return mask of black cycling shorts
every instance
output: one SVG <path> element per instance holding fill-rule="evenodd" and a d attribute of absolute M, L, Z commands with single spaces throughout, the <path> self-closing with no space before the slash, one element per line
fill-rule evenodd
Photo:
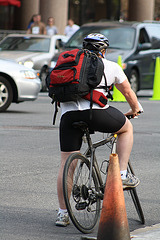
<path fill-rule="evenodd" d="M 82 138 L 83 134 L 81 130 L 73 127 L 72 125 L 74 122 L 83 121 L 87 123 L 91 131 L 95 131 L 107 133 L 112 133 L 116 132 L 121 129 L 121 128 L 125 123 L 126 119 L 123 113 L 121 112 L 117 109 L 113 107 L 110 106 L 106 109 L 92 109 L 92 118 L 90 121 L 90 110 L 77 111 L 73 111 L 67 112 L 63 115 L 62 115 L 60 123 L 60 145 L 61 151 L 65 152 L 76 151 L 80 150 L 82 143 Z"/>

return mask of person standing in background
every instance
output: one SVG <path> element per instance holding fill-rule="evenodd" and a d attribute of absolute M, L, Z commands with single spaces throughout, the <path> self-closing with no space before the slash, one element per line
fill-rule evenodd
<path fill-rule="evenodd" d="M 29 29 L 27 31 L 28 34 L 46 34 L 46 25 L 42 22 L 41 21 L 41 16 L 40 14 L 36 14 L 34 17 L 33 21 L 34 19 L 34 21 L 31 25 Z"/>
<path fill-rule="evenodd" d="M 69 19 L 68 22 L 68 24 L 65 28 L 64 34 L 69 37 L 71 37 L 80 27 L 77 25 L 73 23 L 75 22 L 71 19 Z"/>
<path fill-rule="evenodd" d="M 34 14 L 31 19 L 27 27 L 27 30 L 30 29 L 32 23 L 36 22 L 35 21 L 36 14 Z"/>
<path fill-rule="evenodd" d="M 49 17 L 47 21 L 46 32 L 47 30 L 47 35 L 51 35 L 50 36 L 57 34 L 58 32 L 57 28 L 54 24 L 54 18 L 53 17 Z"/>

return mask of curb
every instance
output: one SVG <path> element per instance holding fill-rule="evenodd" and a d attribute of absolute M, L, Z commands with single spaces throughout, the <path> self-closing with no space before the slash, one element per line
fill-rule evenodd
<path fill-rule="evenodd" d="M 146 228 L 142 228 L 132 231 L 130 234 L 132 239 L 135 238 L 135 240 L 137 239 L 138 240 L 145 239 L 152 240 L 152 239 L 156 240 L 160 240 L 160 224 L 155 224 L 155 225 L 144 227 Z"/>
<path fill-rule="evenodd" d="M 160 240 L 160 224 L 154 224 L 156 225 L 148 226 L 143 228 L 137 229 L 131 232 L 130 235 L 132 240 Z M 81 239 L 82 240 L 97 240 L 97 237 L 82 236 Z"/>

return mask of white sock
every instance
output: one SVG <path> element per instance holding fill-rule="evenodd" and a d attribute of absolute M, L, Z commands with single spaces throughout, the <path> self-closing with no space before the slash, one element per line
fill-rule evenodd
<path fill-rule="evenodd" d="M 67 215 L 68 214 L 67 209 L 62 209 L 60 207 L 58 213 L 61 213 L 63 215 Z"/>
<path fill-rule="evenodd" d="M 122 181 L 123 179 L 124 181 L 127 177 L 127 170 L 122 170 L 124 171 L 120 171 Z"/>

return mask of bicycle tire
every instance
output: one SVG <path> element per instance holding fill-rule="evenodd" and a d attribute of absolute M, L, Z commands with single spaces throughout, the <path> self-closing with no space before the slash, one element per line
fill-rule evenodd
<path fill-rule="evenodd" d="M 142 208 L 137 194 L 136 188 L 132 188 L 134 189 L 130 189 L 129 191 L 134 204 L 136 210 L 140 220 L 142 224 L 145 224 L 145 220 Z M 133 175 L 134 173 L 133 169 L 130 162 L 129 160 L 128 167 L 128 172 L 132 173 Z"/>
<path fill-rule="evenodd" d="M 98 220 L 98 218 L 100 214 L 100 202 L 101 202 L 100 198 L 97 198 L 95 202 L 94 201 L 89 203 L 90 200 L 88 194 L 88 190 L 87 186 L 89 179 L 90 162 L 89 161 L 86 157 L 79 153 L 74 153 L 69 156 L 69 157 L 66 162 L 64 169 L 63 178 L 63 188 L 64 198 L 67 210 L 70 218 L 77 229 L 83 233 L 91 233 L 93 230 Z M 95 172 L 93 170 L 91 188 L 93 192 L 98 190 L 98 180 L 97 180 Z M 73 171 L 74 167 L 73 181 L 71 180 L 70 171 L 71 167 Z M 70 184 L 70 179 L 72 182 L 72 184 Z"/>

